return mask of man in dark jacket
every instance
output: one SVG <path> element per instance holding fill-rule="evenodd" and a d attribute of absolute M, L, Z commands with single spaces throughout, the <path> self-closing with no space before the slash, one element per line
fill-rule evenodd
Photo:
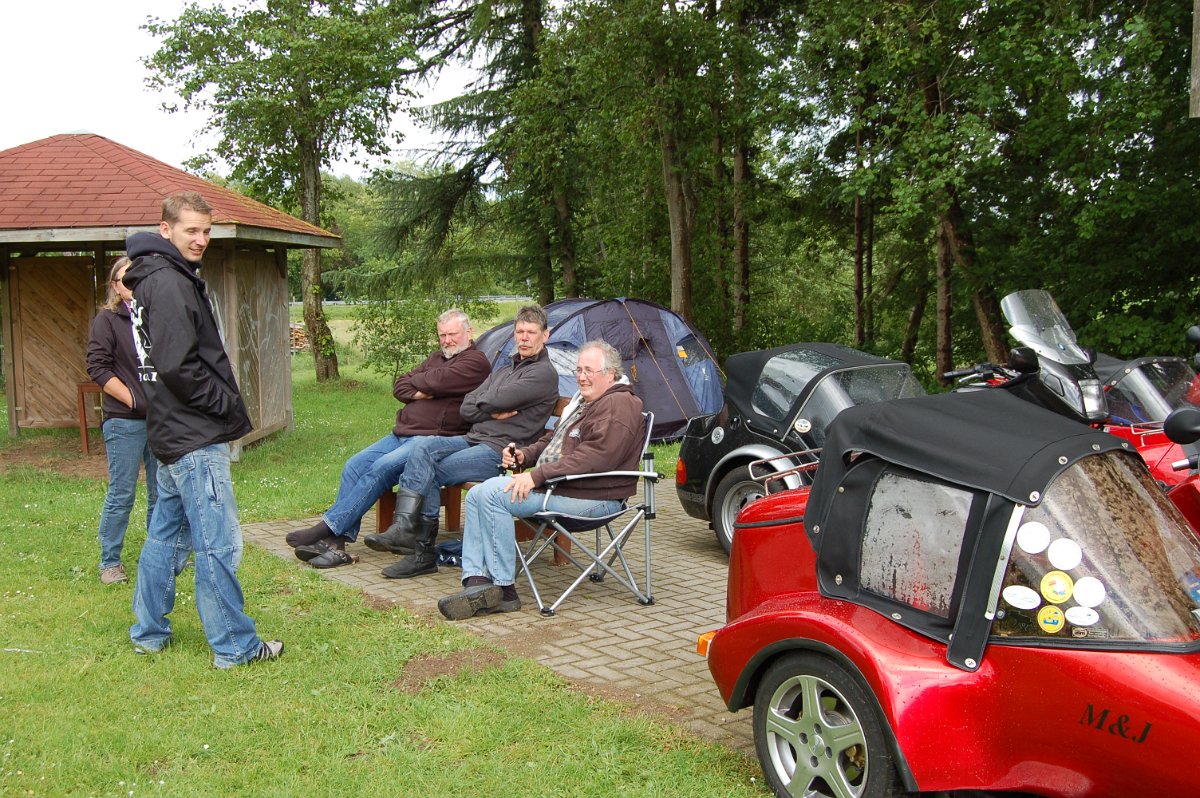
<path fill-rule="evenodd" d="M 474 346 L 469 318 L 463 311 L 452 308 L 439 316 L 437 323 L 440 348 L 414 369 L 400 376 L 393 385 L 393 394 L 403 405 L 398 411 L 392 432 L 348 459 L 342 472 L 336 500 L 315 526 L 288 533 L 286 540 L 296 551 L 297 557 L 318 568 L 329 568 L 351 563 L 355 559 L 345 551 L 345 543 L 354 541 L 359 533 L 362 517 L 383 492 L 397 484 L 418 436 L 457 436 L 467 432 L 471 425 L 461 417 L 460 407 L 465 396 L 480 385 L 492 370 L 487 357 Z"/>
<path fill-rule="evenodd" d="M 540 306 L 532 305 L 519 309 L 514 326 L 516 350 L 511 362 L 493 372 L 480 386 L 465 397 L 461 407 L 462 417 L 472 424 L 469 434 L 444 438 L 421 437 L 414 446 L 398 488 L 394 524 L 384 533 L 363 538 L 370 549 L 410 555 L 383 570 L 384 577 L 405 578 L 437 572 L 435 548 L 440 506 L 440 487 L 485 479 L 497 473 L 503 447 L 514 441 L 523 444 L 535 440 L 541 434 L 558 398 L 558 376 L 544 347 L 549 336 L 547 316 Z"/>
<path fill-rule="evenodd" d="M 134 233 L 125 244 L 133 263 L 123 280 L 133 293 L 131 309 L 139 361 L 139 378 L 147 400 L 147 433 L 151 449 L 163 464 L 158 470 L 158 498 L 140 559 L 132 606 L 136 619 L 129 636 L 140 654 L 160 651 L 172 641 L 168 615 L 174 607 L 176 577 L 182 570 L 190 550 L 194 552 L 196 606 L 218 669 L 281 656 L 284 643 L 259 639 L 253 620 L 244 613 L 244 597 L 236 575 L 242 552 L 242 538 L 232 486 L 228 445 L 253 429 L 231 368 L 205 284 L 198 272 L 211 235 L 212 209 L 198 193 L 186 192 L 165 198 L 159 233 Z"/>
<path fill-rule="evenodd" d="M 464 590 L 439 601 L 439 611 L 453 621 L 479 614 L 516 611 L 522 607 L 515 587 L 517 560 L 513 517 L 529 516 L 544 509 L 594 518 L 616 512 L 636 488 L 636 476 L 608 476 L 562 484 L 550 497 L 538 489 L 554 477 L 618 470 L 636 471 L 645 436 L 642 402 L 621 379 L 621 355 L 605 341 L 591 341 L 580 348 L 576 372 L 580 393 L 566 409 L 558 425 L 530 446 L 504 451 L 503 466 L 510 467 L 534 463 L 534 467 L 514 476 L 496 476 L 472 488 L 467 494 L 462 555 Z"/>

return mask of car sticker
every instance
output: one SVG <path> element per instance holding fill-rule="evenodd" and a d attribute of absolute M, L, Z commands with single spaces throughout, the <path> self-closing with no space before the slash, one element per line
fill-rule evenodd
<path fill-rule="evenodd" d="M 1068 571 L 1078 566 L 1082 560 L 1082 551 L 1078 544 L 1066 538 L 1059 538 L 1050 544 L 1048 552 L 1050 563 L 1056 568 L 1063 571 Z"/>
<path fill-rule="evenodd" d="M 1091 608 L 1080 606 L 1075 606 L 1068 609 L 1065 613 L 1066 620 L 1074 626 L 1079 627 L 1086 627 L 1094 625 L 1099 620 L 1099 616 L 1097 612 Z"/>
<path fill-rule="evenodd" d="M 1039 625 L 1043 631 L 1052 634 L 1056 633 L 1062 629 L 1064 621 L 1064 613 L 1059 607 L 1052 605 L 1046 605 L 1039 610 L 1037 618 Z"/>
<path fill-rule="evenodd" d="M 1074 599 L 1082 608 L 1093 608 L 1098 606 L 1104 601 L 1106 594 L 1106 588 L 1100 580 L 1090 576 L 1081 577 L 1075 584 L 1074 591 Z"/>
<path fill-rule="evenodd" d="M 1065 602 L 1071 597 L 1074 586 L 1073 579 L 1063 571 L 1054 570 L 1045 574 L 1040 582 L 1041 595 L 1049 602 L 1053 604 L 1061 604 Z"/>
<path fill-rule="evenodd" d="M 725 435 L 724 427 L 718 426 L 712 430 L 710 437 L 711 441 L 715 446 L 722 442 Z"/>
<path fill-rule="evenodd" d="M 1072 629 L 1072 636 L 1076 638 L 1105 639 L 1109 638 L 1110 634 L 1107 630 L 1099 628 L 1088 628 L 1077 626 Z"/>
<path fill-rule="evenodd" d="M 809 433 L 813 427 L 811 421 L 806 418 L 797 418 L 793 425 L 796 432 L 803 435 Z"/>
<path fill-rule="evenodd" d="M 1031 554 L 1040 554 L 1048 547 L 1050 539 L 1050 533 L 1046 526 L 1040 522 L 1032 521 L 1021 525 L 1017 533 L 1017 545 L 1025 552 Z"/>
<path fill-rule="evenodd" d="M 1037 592 L 1030 588 L 1022 585 L 1011 585 L 1003 589 L 1002 595 L 1005 601 L 1010 605 L 1017 609 L 1026 610 L 1031 610 L 1036 608 L 1042 603 L 1040 597 Z"/>

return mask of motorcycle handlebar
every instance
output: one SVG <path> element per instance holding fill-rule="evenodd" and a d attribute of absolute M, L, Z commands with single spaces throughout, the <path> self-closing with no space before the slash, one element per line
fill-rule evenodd
<path fill-rule="evenodd" d="M 1182 471 L 1200 468 L 1200 456 L 1194 455 L 1183 460 L 1171 462 L 1171 468 L 1175 471 Z"/>

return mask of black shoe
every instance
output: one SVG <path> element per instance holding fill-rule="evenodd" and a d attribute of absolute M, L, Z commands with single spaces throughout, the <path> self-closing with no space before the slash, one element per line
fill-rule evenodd
<path fill-rule="evenodd" d="M 318 569 L 326 569 L 354 563 L 358 558 L 354 555 L 342 549 L 334 547 L 329 547 L 325 552 L 314 558 L 308 561 L 309 565 Z"/>
<path fill-rule="evenodd" d="M 296 557 L 303 561 L 308 562 L 324 554 L 335 547 L 336 537 L 328 536 L 323 539 L 310 544 L 296 547 L 294 552 Z"/>
<path fill-rule="evenodd" d="M 493 607 L 487 607 L 480 610 L 478 614 L 504 613 L 518 611 L 521 609 L 521 602 L 517 593 L 515 585 L 507 585 L 502 587 L 502 595 L 500 601 Z"/>
<path fill-rule="evenodd" d="M 383 576 L 390 578 L 408 578 L 428 574 L 438 573 L 436 555 L 429 552 L 424 552 L 420 554 L 410 554 L 401 560 L 386 567 L 382 571 Z"/>
<path fill-rule="evenodd" d="M 493 612 L 497 611 L 503 600 L 503 588 L 492 584 L 471 586 L 458 593 L 441 598 L 438 603 L 439 612 L 446 618 L 450 620 L 462 620 L 472 617 L 477 614 Z"/>
<path fill-rule="evenodd" d="M 407 529 L 398 527 L 395 523 L 386 532 L 379 534 L 369 534 L 363 537 L 364 544 L 369 548 L 375 551 L 406 555 L 413 554 L 415 547 L 414 537 L 410 534 L 406 534 Z"/>
<path fill-rule="evenodd" d="M 421 529 L 422 518 L 419 514 L 423 504 L 423 496 L 409 489 L 398 488 L 395 510 L 392 523 L 384 533 L 366 535 L 362 540 L 371 550 L 401 554 L 411 554 L 415 549 L 417 537 Z"/>

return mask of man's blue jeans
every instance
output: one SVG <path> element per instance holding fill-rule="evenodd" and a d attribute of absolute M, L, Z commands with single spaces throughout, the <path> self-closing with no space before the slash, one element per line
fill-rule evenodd
<path fill-rule="evenodd" d="M 102 429 L 107 457 L 109 483 L 100 518 L 98 535 L 101 551 L 99 570 L 121 565 L 124 538 L 135 499 L 139 468 L 144 464 L 147 490 L 147 529 L 149 525 L 157 495 L 157 476 L 158 462 L 148 446 L 145 419 L 108 418 L 103 422 Z"/>
<path fill-rule="evenodd" d="M 139 562 L 132 606 L 136 620 L 130 631 L 131 641 L 146 651 L 158 651 L 171 641 L 169 615 L 175 604 L 176 576 L 181 572 L 190 551 L 194 551 L 195 602 L 217 668 L 226 668 L 247 662 L 258 652 L 261 642 L 252 619 L 244 613 L 244 597 L 236 575 L 242 553 L 242 537 L 232 487 L 228 444 L 214 444 L 191 452 L 174 463 L 161 465 L 158 471 L 158 500 Z"/>
<path fill-rule="evenodd" d="M 473 487 L 467 492 L 462 553 L 463 579 L 473 576 L 489 576 L 495 584 L 502 586 L 514 584 L 517 566 L 514 517 L 528 517 L 543 509 L 587 517 L 600 517 L 617 511 L 622 505 L 621 500 L 594 500 L 551 495 L 547 500 L 545 492 L 533 491 L 523 500 L 516 502 L 504 490 L 512 478 L 507 476 L 495 476 Z"/>
<path fill-rule="evenodd" d="M 399 483 L 401 487 L 420 493 L 423 497 L 422 516 L 428 519 L 437 519 L 440 509 L 440 490 L 442 486 L 485 480 L 497 475 L 501 458 L 500 453 L 487 444 L 472 445 L 465 436 L 451 437 L 422 437 L 414 438 L 415 443 L 409 453 L 409 459 Z"/>
<path fill-rule="evenodd" d="M 403 473 L 414 443 L 418 438 L 388 434 L 375 443 L 349 458 L 344 465 L 335 502 L 323 515 L 324 521 L 336 535 L 354 542 L 359 534 L 362 517 L 383 492 L 395 486 Z"/>

